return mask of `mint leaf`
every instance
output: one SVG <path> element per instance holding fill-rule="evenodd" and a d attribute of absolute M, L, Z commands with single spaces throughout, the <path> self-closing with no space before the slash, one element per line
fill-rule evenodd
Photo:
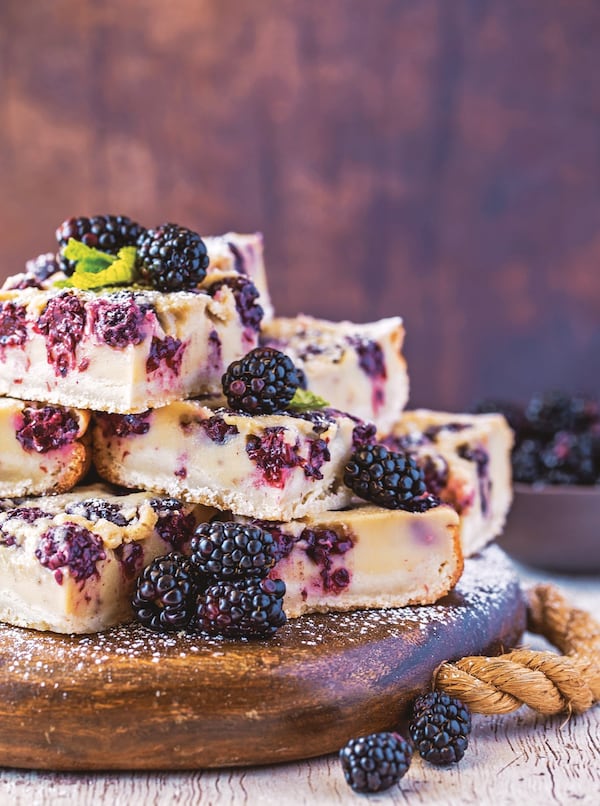
<path fill-rule="evenodd" d="M 135 246 L 125 246 L 120 249 L 115 260 L 107 271 L 110 271 L 113 277 L 112 282 L 120 284 L 125 283 L 132 284 L 136 278 L 136 258 L 137 250 Z"/>
<path fill-rule="evenodd" d="M 80 264 L 85 263 L 85 271 L 99 271 L 111 264 L 116 259 L 115 256 L 109 254 L 88 246 L 82 242 L 70 238 L 66 247 L 62 254 L 69 260 L 77 263 L 76 271 L 80 266 Z"/>
<path fill-rule="evenodd" d="M 75 270 L 71 276 L 65 280 L 56 281 L 55 285 L 62 288 L 72 287 L 84 290 L 89 290 L 112 285 L 132 284 L 136 278 L 136 246 L 126 246 L 121 248 L 116 256 L 97 250 L 73 239 L 69 239 L 68 244 L 63 253 L 68 259 L 76 262 Z"/>
<path fill-rule="evenodd" d="M 295 393 L 289 405 L 290 408 L 302 411 L 306 411 L 323 408 L 329 405 L 327 401 L 307 390 L 298 388 Z"/>

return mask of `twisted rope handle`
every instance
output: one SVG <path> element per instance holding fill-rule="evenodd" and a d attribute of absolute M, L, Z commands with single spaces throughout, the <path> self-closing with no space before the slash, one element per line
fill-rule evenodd
<path fill-rule="evenodd" d="M 570 713 L 582 713 L 600 700 L 600 623 L 584 611 L 571 607 L 560 591 L 550 584 L 538 584 L 528 592 L 527 611 L 527 629 L 541 635 L 565 654 L 561 655 L 552 652 L 516 649 L 496 657 L 475 656 L 463 658 L 453 663 L 445 662 L 436 670 L 434 677 L 435 687 L 461 699 L 472 711 L 487 714 L 507 713 L 525 705 L 543 714 Z"/>

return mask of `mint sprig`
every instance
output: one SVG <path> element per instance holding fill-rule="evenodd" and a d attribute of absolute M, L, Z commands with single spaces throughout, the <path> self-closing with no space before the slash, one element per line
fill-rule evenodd
<path fill-rule="evenodd" d="M 64 288 L 72 287 L 84 290 L 90 290 L 107 286 L 130 284 L 134 283 L 137 278 L 136 264 L 136 246 L 126 246 L 121 248 L 116 256 L 103 252 L 74 239 L 70 238 L 66 247 L 63 252 L 64 257 L 76 264 L 73 274 L 64 280 L 56 281 L 55 285 Z"/>
<path fill-rule="evenodd" d="M 330 403 L 319 396 L 307 390 L 298 388 L 289 404 L 289 407 L 298 411 L 308 411 L 327 407 Z"/>

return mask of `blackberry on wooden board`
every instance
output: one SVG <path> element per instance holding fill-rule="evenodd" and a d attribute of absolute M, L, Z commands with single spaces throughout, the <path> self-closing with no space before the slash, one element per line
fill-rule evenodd
<path fill-rule="evenodd" d="M 220 580 L 211 585 L 198 597 L 195 617 L 192 627 L 198 632 L 230 638 L 258 639 L 271 637 L 287 620 L 283 607 L 283 598 L 285 594 L 285 584 L 282 580 L 249 578 L 237 580 Z"/>
<path fill-rule="evenodd" d="M 189 560 L 179 552 L 172 552 L 166 555 L 155 558 L 141 573 L 138 578 L 135 592 L 132 601 L 132 606 L 137 619 L 148 628 L 156 632 L 178 631 L 186 628 L 194 613 L 198 579 L 194 568 Z"/>

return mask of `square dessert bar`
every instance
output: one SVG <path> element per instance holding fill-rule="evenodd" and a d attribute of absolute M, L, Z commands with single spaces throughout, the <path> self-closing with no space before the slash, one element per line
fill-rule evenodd
<path fill-rule="evenodd" d="M 229 364 L 256 346 L 262 319 L 273 316 L 264 267 L 262 234 L 229 234 L 205 239 L 210 261 L 205 278 L 194 291 L 161 292 L 134 286 L 90 291 L 60 289 L 55 283 L 66 280 L 61 270 L 48 275 L 36 273 L 36 262 L 29 263 L 27 272 L 9 277 L 0 293 L 0 394 L 92 409 L 128 413 L 143 411 L 178 399 L 219 392 L 221 375 Z"/>
<path fill-rule="evenodd" d="M 261 233 L 243 234 L 229 232 L 221 236 L 209 236 L 202 239 L 207 250 L 209 261 L 206 278 L 200 286 L 210 291 L 212 285 L 228 277 L 229 285 L 237 290 L 238 308 L 245 309 L 246 317 L 255 320 L 257 315 L 256 304 L 260 305 L 265 322 L 273 317 L 273 307 L 269 292 L 264 261 L 264 241 Z M 42 271 L 38 266 L 38 259 L 27 261 L 25 271 L 8 277 L 3 286 L 3 290 L 15 290 L 31 287 L 41 289 L 51 289 L 57 280 L 64 280 L 65 276 L 54 259 L 54 254 L 42 255 Z M 56 270 L 51 274 L 48 267 L 53 265 Z"/>
<path fill-rule="evenodd" d="M 384 608 L 433 603 L 450 591 L 460 577 L 463 568 L 458 515 L 450 506 L 442 504 L 423 512 L 389 510 L 370 505 L 360 506 L 341 511 L 323 512 L 300 519 L 282 523 L 258 523 L 275 536 L 280 558 L 270 573 L 271 577 L 283 579 L 286 585 L 284 609 L 288 617 L 295 617 L 310 612 L 322 612 L 372 608 Z"/>
<path fill-rule="evenodd" d="M 264 260 L 264 243 L 262 233 L 243 234 L 232 232 L 228 232 L 221 236 L 213 236 L 203 237 L 209 257 L 209 263 L 207 274 L 209 283 L 213 274 L 218 271 L 246 277 L 253 283 L 259 294 L 258 301 L 263 310 L 263 321 L 268 321 L 273 318 L 273 307 L 269 293 Z"/>
<path fill-rule="evenodd" d="M 334 410 L 252 416 L 225 409 L 213 409 L 189 399 L 137 415 L 95 414 L 93 431 L 93 460 L 99 474 L 107 481 L 129 487 L 154 490 L 240 514 L 268 520 L 286 520 L 328 509 L 339 508 L 350 504 L 352 493 L 343 483 L 343 471 L 352 451 L 356 419 Z"/>
<path fill-rule="evenodd" d="M 0 499 L 0 620 L 17 626 L 63 633 L 83 633 L 99 631 L 133 618 L 130 602 L 138 573 L 156 556 L 187 549 L 197 520 L 206 518 L 202 508 L 143 492 L 119 495 L 102 485 L 95 485 L 62 495 L 18 500 Z"/>
<path fill-rule="evenodd" d="M 230 362 L 240 357 L 257 344 L 257 326 L 247 325 L 237 303 L 235 290 L 225 281 L 211 291 L 161 293 L 154 290 L 83 291 L 75 289 L 61 290 L 31 289 L 0 291 L 0 394 L 82 408 L 128 413 L 164 405 L 176 399 L 219 391 L 222 373 Z"/>
<path fill-rule="evenodd" d="M 457 414 L 419 409 L 405 412 L 384 441 L 393 450 L 407 450 L 415 455 L 424 470 L 428 490 L 456 509 L 460 516 L 462 548 L 465 556 L 472 556 L 501 533 L 512 501 L 512 477 L 511 456 L 513 433 L 503 416 L 498 414 Z"/>
<path fill-rule="evenodd" d="M 332 407 L 374 423 L 381 434 L 387 433 L 398 418 L 407 403 L 409 392 L 409 381 L 406 362 L 402 352 L 405 332 L 401 317 L 393 317 L 366 324 L 356 324 L 348 321 L 334 322 L 301 315 L 294 318 L 276 318 L 262 325 L 260 343 L 284 351 L 305 374 L 308 389 L 325 400 Z"/>
<path fill-rule="evenodd" d="M 67 491 L 83 478 L 89 468 L 91 460 L 90 440 L 87 433 L 91 414 L 85 411 L 6 397 L 0 399 L 0 497 L 49 494 Z"/>

